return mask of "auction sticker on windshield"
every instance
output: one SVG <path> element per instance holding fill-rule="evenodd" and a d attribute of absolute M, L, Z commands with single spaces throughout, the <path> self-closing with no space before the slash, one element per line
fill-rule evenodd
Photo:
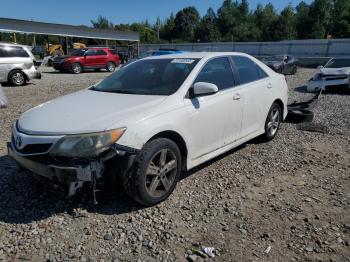
<path fill-rule="evenodd" d="M 196 60 L 190 59 L 174 59 L 170 62 L 173 63 L 189 64 L 191 64 Z"/>

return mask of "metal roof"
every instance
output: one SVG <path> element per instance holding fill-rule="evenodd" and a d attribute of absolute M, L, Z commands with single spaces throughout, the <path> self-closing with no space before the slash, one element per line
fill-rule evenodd
<path fill-rule="evenodd" d="M 110 30 L 90 28 L 88 27 L 49 23 L 14 19 L 4 18 L 0 18 L 0 31 L 5 32 L 14 32 L 36 34 L 49 35 L 66 36 L 71 37 L 90 38 L 95 39 L 114 40 L 135 41 L 139 41 L 139 34 L 135 32 L 129 32 Z"/>

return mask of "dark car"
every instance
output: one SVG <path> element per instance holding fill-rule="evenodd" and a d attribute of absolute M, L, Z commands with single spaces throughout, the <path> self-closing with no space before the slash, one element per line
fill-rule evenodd
<path fill-rule="evenodd" d="M 273 56 L 264 57 L 262 60 L 263 64 L 264 63 L 272 69 L 277 72 L 283 74 L 289 74 L 294 75 L 297 71 L 298 61 L 299 60 L 294 57 L 290 55 L 277 55 Z"/>
<path fill-rule="evenodd" d="M 59 56 L 55 57 L 53 61 L 53 65 L 54 69 L 61 71 L 69 71 L 73 73 L 78 74 L 85 70 L 89 69 L 93 69 L 97 71 L 101 69 L 105 69 L 110 72 L 113 72 L 120 63 L 120 59 L 118 55 L 112 49 L 108 48 L 97 48 L 88 48 L 78 49 L 74 51 L 68 56 Z"/>

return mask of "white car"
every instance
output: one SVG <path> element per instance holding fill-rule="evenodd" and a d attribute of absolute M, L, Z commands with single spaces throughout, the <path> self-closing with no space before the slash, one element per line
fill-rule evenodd
<path fill-rule="evenodd" d="M 323 66 L 319 66 L 314 76 L 309 81 L 307 85 L 307 91 L 311 92 L 315 92 L 320 89 L 325 90 L 331 89 L 332 87 L 337 86 L 346 85 L 350 87 L 349 78 L 350 80 L 350 57 L 341 57 L 337 58 L 333 58 L 328 61 L 324 67 Z"/>
<path fill-rule="evenodd" d="M 68 195 L 72 195 L 85 184 L 95 185 L 101 181 L 107 186 L 112 185 L 116 177 L 120 177 L 129 196 L 143 205 L 153 205 L 167 198 L 173 191 L 182 171 L 191 169 L 258 136 L 270 141 L 276 136 L 281 122 L 287 115 L 288 88 L 284 76 L 275 72 L 258 60 L 246 54 L 240 53 L 188 53 L 145 58 L 126 66 L 92 87 L 45 103 L 25 112 L 13 126 L 11 143 L 8 143 L 9 154 L 23 167 L 58 184 L 67 185 Z"/>
<path fill-rule="evenodd" d="M 0 43 L 0 83 L 7 82 L 15 86 L 20 86 L 26 84 L 26 82 L 31 80 L 35 78 L 41 78 L 41 74 L 36 70 L 35 64 L 35 57 L 31 52 L 28 46 L 21 45 L 15 44 L 4 43 Z"/>

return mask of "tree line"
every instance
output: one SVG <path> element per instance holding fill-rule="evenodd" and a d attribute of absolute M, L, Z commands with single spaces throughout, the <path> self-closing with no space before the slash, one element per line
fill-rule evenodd
<path fill-rule="evenodd" d="M 224 0 L 220 8 L 216 11 L 210 7 L 205 15 L 201 17 L 197 9 L 192 6 L 183 8 L 174 15 L 173 13 L 163 22 L 159 17 L 153 25 L 146 20 L 142 22 L 127 24 L 114 24 L 104 17 L 100 16 L 95 20 L 90 21 L 94 28 L 112 29 L 126 31 L 132 31 L 139 32 L 141 42 L 146 43 L 165 43 L 188 42 L 247 41 L 274 41 L 296 39 L 309 39 L 342 38 L 350 37 L 350 0 L 315 0 L 309 4 L 302 1 L 295 8 L 289 5 L 279 12 L 274 7 L 271 3 L 266 5 L 258 4 L 254 10 L 250 10 L 248 0 L 235 1 L 229 0 Z"/>

